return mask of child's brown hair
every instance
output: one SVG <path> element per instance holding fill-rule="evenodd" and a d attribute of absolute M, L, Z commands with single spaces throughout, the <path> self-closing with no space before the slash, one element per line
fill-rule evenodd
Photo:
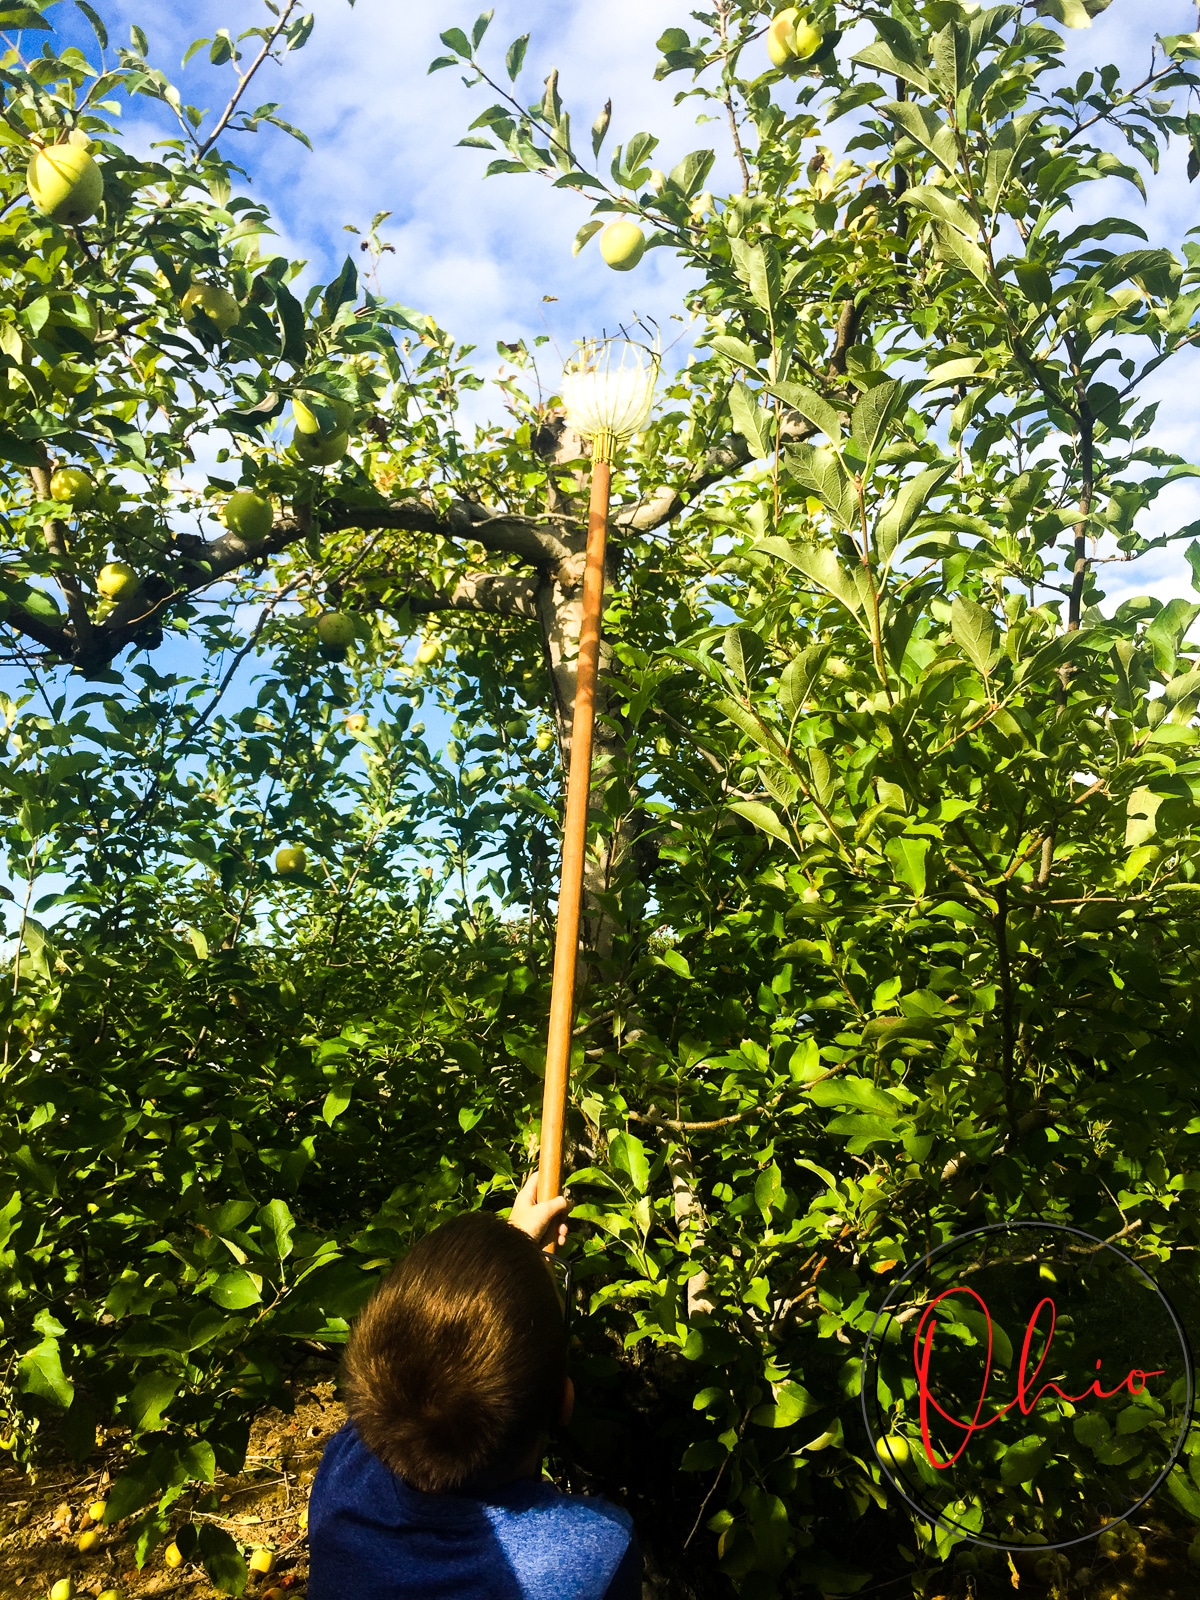
<path fill-rule="evenodd" d="M 516 1469 L 559 1416 L 566 1375 L 566 1349 L 562 1309 L 543 1253 L 529 1236 L 490 1213 L 470 1213 L 442 1225 L 413 1246 L 369 1302 L 350 1335 L 344 1362 L 344 1384 L 350 1417 L 367 1448 L 416 1490 L 450 1492 L 483 1478 L 497 1482 Z"/>

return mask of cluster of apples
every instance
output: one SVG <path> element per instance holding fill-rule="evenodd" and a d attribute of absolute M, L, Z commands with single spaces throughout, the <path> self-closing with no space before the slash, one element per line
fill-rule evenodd
<path fill-rule="evenodd" d="M 35 147 L 27 166 L 27 191 L 35 209 L 50 220 L 67 227 L 79 227 L 96 215 L 104 196 L 103 173 L 91 154 L 91 139 L 80 129 L 73 129 L 61 142 Z M 240 320 L 240 305 L 227 287 L 201 281 L 188 288 L 180 303 L 185 321 L 203 313 L 223 338 Z"/>
<path fill-rule="evenodd" d="M 797 7 L 789 6 L 775 16 L 767 29 L 765 46 L 772 65 L 781 70 L 791 70 L 816 55 L 824 42 L 823 34 Z M 623 218 L 608 225 L 600 234 L 599 246 L 603 259 L 614 271 L 629 271 L 639 265 L 648 244 L 643 230 L 630 218 Z M 693 217 L 703 216 L 705 210 L 713 210 L 711 196 L 700 196 L 698 205 L 693 207 Z M 653 173 L 650 186 L 660 191 L 665 181 L 661 173 Z"/>
<path fill-rule="evenodd" d="M 270 1575 L 275 1566 L 275 1553 L 264 1547 L 254 1549 L 249 1558 L 248 1564 L 249 1572 L 259 1579 L 264 1579 Z M 170 1570 L 176 1570 L 184 1564 L 185 1558 L 177 1544 L 173 1541 L 166 1546 L 163 1556 L 164 1563 Z M 272 1596 L 284 1597 L 285 1593 L 283 1589 L 270 1589 L 262 1596 L 262 1600 L 271 1600 Z"/>
<path fill-rule="evenodd" d="M 80 1553 L 89 1554 L 103 1542 L 99 1526 L 103 1522 L 107 1506 L 106 1500 L 96 1500 L 88 1506 L 82 1518 L 82 1530 L 75 1542 Z M 49 1600 L 75 1600 L 76 1590 L 74 1583 L 70 1578 L 61 1578 L 51 1585 L 49 1592 Z M 108 1586 L 101 1591 L 95 1600 L 125 1600 L 125 1593 L 120 1587 Z"/>

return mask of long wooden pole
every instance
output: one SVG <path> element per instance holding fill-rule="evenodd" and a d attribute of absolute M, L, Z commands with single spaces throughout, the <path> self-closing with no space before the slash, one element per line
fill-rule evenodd
<path fill-rule="evenodd" d="M 538 1201 L 550 1200 L 560 1194 L 563 1132 L 574 1017 L 574 1000 L 592 761 L 595 697 L 599 662 L 611 467 L 597 452 L 592 474 L 583 597 L 562 855 L 556 941 L 544 1087 L 538 1191 Z"/>

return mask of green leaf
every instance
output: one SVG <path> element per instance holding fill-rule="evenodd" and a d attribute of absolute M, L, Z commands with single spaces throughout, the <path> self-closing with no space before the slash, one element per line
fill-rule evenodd
<path fill-rule="evenodd" d="M 40 467 L 45 465 L 45 454 L 41 447 L 34 442 L 20 437 L 0 428 L 0 458 L 25 467 Z"/>
<path fill-rule="evenodd" d="M 577 256 L 591 238 L 605 226 L 603 219 L 592 219 L 581 226 L 576 235 L 573 245 L 572 254 Z"/>
<path fill-rule="evenodd" d="M 727 336 L 717 336 L 710 340 L 710 347 L 716 352 L 726 356 L 740 365 L 752 371 L 757 369 L 758 358 L 752 346 L 742 340 Z"/>
<path fill-rule="evenodd" d="M 882 76 L 901 79 L 924 93 L 928 93 L 931 87 L 929 76 L 925 68 L 918 60 L 911 42 L 896 36 L 886 43 L 879 39 L 852 57 L 854 61 L 874 69 Z"/>
<path fill-rule="evenodd" d="M 730 389 L 729 406 L 735 429 L 743 438 L 755 459 L 767 459 L 771 453 L 771 418 L 759 408 L 756 395 L 741 381 L 735 380 Z"/>
<path fill-rule="evenodd" d="M 1052 1444 L 1048 1440 L 1032 1434 L 1020 1440 L 1006 1450 L 1000 1460 L 1000 1477 L 1002 1483 L 1009 1486 L 1032 1483 L 1054 1453 Z"/>
<path fill-rule="evenodd" d="M 931 107 L 920 105 L 914 100 L 879 102 L 879 109 L 913 139 L 927 149 L 947 172 L 953 172 L 957 169 L 958 150 L 953 127 Z"/>
<path fill-rule="evenodd" d="M 765 804 L 755 801 L 734 801 L 729 804 L 729 809 L 742 816 L 760 831 L 790 846 L 793 841 L 787 829 L 774 811 Z"/>
<path fill-rule="evenodd" d="M 225 1310 L 242 1310 L 261 1302 L 262 1279 L 246 1270 L 238 1270 L 221 1275 L 209 1290 L 210 1297 Z"/>
<path fill-rule="evenodd" d="M 460 28 L 451 28 L 439 35 L 442 44 L 462 59 L 469 60 L 472 54 L 472 47 L 465 33 Z"/>
<path fill-rule="evenodd" d="M 738 274 L 748 286 L 755 303 L 765 310 L 772 310 L 778 299 L 780 291 L 779 259 L 774 249 L 761 243 L 751 244 L 736 237 L 729 240 Z"/>
<path fill-rule="evenodd" d="M 689 152 L 668 174 L 668 183 L 689 199 L 701 191 L 715 160 L 715 152 L 709 148 Z"/>
<path fill-rule="evenodd" d="M 108 48 L 109 39 L 106 27 L 100 16 L 86 0 L 75 0 L 76 6 L 87 19 L 93 30 L 98 44 L 102 50 Z"/>
<path fill-rule="evenodd" d="M 781 707 L 790 720 L 794 720 L 800 714 L 811 693 L 832 650 L 832 646 L 828 644 L 810 646 L 791 662 L 780 677 L 779 686 L 779 699 Z"/>
<path fill-rule="evenodd" d="M 510 81 L 515 82 L 519 76 L 522 69 L 531 35 L 527 34 L 515 40 L 510 46 L 506 54 L 506 68 Z"/>
<path fill-rule="evenodd" d="M 206 1441 L 198 1441 L 184 1449 L 179 1458 L 181 1468 L 185 1471 L 189 1482 L 213 1483 L 216 1479 L 217 1469 L 216 1457 L 212 1446 Z"/>
<path fill-rule="evenodd" d="M 276 284 L 275 289 L 275 302 L 282 335 L 282 358 L 298 370 L 302 369 L 307 361 L 306 318 L 301 305 L 284 285 Z"/>
<path fill-rule="evenodd" d="M 901 1016 L 895 1017 L 874 1018 L 865 1025 L 862 1032 L 863 1043 L 879 1047 L 911 1040 L 932 1039 L 945 1024 L 937 1019 Z"/>
<path fill-rule="evenodd" d="M 248 1566 L 232 1536 L 211 1522 L 206 1521 L 200 1524 L 198 1539 L 199 1554 L 209 1578 L 219 1593 L 236 1597 L 243 1595 L 248 1579 Z"/>
<path fill-rule="evenodd" d="M 836 445 L 842 440 L 843 435 L 839 413 L 833 406 L 814 391 L 802 385 L 788 382 L 767 385 L 768 391 L 809 421 Z"/>
<path fill-rule="evenodd" d="M 678 950 L 668 948 L 661 953 L 661 959 L 664 965 L 681 977 L 688 980 L 692 978 L 691 966 Z"/>
<path fill-rule="evenodd" d="M 133 1470 L 120 1474 L 113 1483 L 106 1496 L 105 1525 L 110 1526 L 126 1519 L 157 1496 L 165 1484 L 161 1484 L 158 1475 L 150 1463 L 143 1463 Z"/>
<path fill-rule="evenodd" d="M 759 541 L 759 548 L 786 561 L 846 607 L 857 620 L 861 621 L 865 603 L 869 601 L 869 576 L 858 570 L 853 576 L 844 569 L 833 550 L 813 544 L 790 544 L 778 538 Z"/>
<path fill-rule="evenodd" d="M 494 10 L 489 10 L 479 15 L 473 26 L 471 35 L 473 45 L 477 49 L 481 43 L 494 16 Z"/>
<path fill-rule="evenodd" d="M 598 157 L 611 122 L 612 103 L 609 99 L 593 123 L 591 131 L 591 139 L 594 156 Z"/>
<path fill-rule="evenodd" d="M 63 1370 L 57 1338 L 47 1337 L 22 1357 L 17 1364 L 18 1381 L 21 1391 L 52 1402 L 65 1409 L 70 1406 L 74 1393 L 74 1386 Z"/>
<path fill-rule="evenodd" d="M 964 655 L 979 671 L 986 680 L 1000 658 L 999 634 L 992 615 L 983 607 L 959 594 L 954 600 L 951 611 L 951 633 L 954 641 Z"/>
<path fill-rule="evenodd" d="M 130 1425 L 134 1434 L 158 1431 L 162 1425 L 163 1414 L 182 1386 L 182 1375 L 151 1371 L 139 1380 L 128 1399 L 127 1408 Z"/>
<path fill-rule="evenodd" d="M 922 513 L 934 492 L 943 485 L 956 469 L 953 461 L 946 461 L 924 470 L 905 484 L 878 520 L 875 530 L 875 542 L 878 558 L 885 565 L 889 563 L 898 544 L 904 540 L 913 524 Z"/>
<path fill-rule="evenodd" d="M 728 629 L 724 635 L 723 648 L 726 661 L 732 671 L 747 689 L 751 689 L 755 676 L 766 655 L 766 646 L 758 634 L 743 626 L 735 626 Z"/>
<path fill-rule="evenodd" d="M 813 492 L 831 513 L 844 530 L 858 527 L 859 509 L 856 488 L 836 448 L 799 444 L 786 447 L 784 458 L 788 469 L 799 483 Z"/>
<path fill-rule="evenodd" d="M 888 858 L 892 863 L 896 879 L 909 888 L 917 899 L 923 898 L 926 891 L 926 866 L 930 843 L 929 839 L 899 835 L 888 840 L 884 848 Z"/>
<path fill-rule="evenodd" d="M 912 382 L 904 383 L 895 380 L 885 379 L 872 385 L 855 405 L 851 418 L 851 435 L 862 451 L 867 461 L 865 474 L 873 469 L 878 451 L 882 445 L 889 427 L 897 414 L 902 411 L 917 384 Z"/>
<path fill-rule="evenodd" d="M 902 1109 L 895 1099 L 868 1079 L 849 1075 L 840 1075 L 814 1085 L 804 1092 L 811 1103 L 820 1107 L 848 1107 L 859 1112 L 890 1118 L 898 1116 Z"/>
<path fill-rule="evenodd" d="M 752 1411 L 750 1420 L 754 1425 L 775 1429 L 788 1427 L 822 1409 L 820 1402 L 816 1401 L 800 1383 L 788 1382 L 779 1386 L 775 1392 L 775 1402 L 761 1405 Z"/>
<path fill-rule="evenodd" d="M 759 1173 L 755 1183 L 754 1191 L 755 1203 L 765 1221 L 769 1221 L 772 1214 L 778 1207 L 783 1190 L 781 1174 L 777 1163 L 771 1162 Z"/>
<path fill-rule="evenodd" d="M 1072 29 L 1085 29 L 1091 27 L 1093 18 L 1107 9 L 1112 0 L 1038 0 L 1036 10 L 1039 15 L 1052 17 Z"/>
<path fill-rule="evenodd" d="M 326 1095 L 322 1109 L 322 1117 L 328 1126 L 332 1127 L 337 1118 L 345 1111 L 351 1102 L 353 1090 L 352 1083 L 336 1084 Z"/>
<path fill-rule="evenodd" d="M 1146 629 L 1145 638 L 1151 650 L 1155 666 L 1168 678 L 1174 675 L 1180 643 L 1200 613 L 1200 604 L 1192 603 L 1177 597 L 1166 603 Z"/>
<path fill-rule="evenodd" d="M 36 10 L 26 7 L 18 7 L 0 10 L 0 29 L 13 32 L 27 30 L 53 31 L 53 24 L 49 22 Z"/>
<path fill-rule="evenodd" d="M 626 1131 L 619 1131 L 611 1136 L 608 1147 L 609 1160 L 613 1167 L 628 1176 L 635 1192 L 640 1195 L 647 1191 L 649 1180 L 649 1162 L 645 1146 L 641 1140 Z"/>
<path fill-rule="evenodd" d="M 341 306 L 352 301 L 356 297 L 358 284 L 358 273 L 356 265 L 351 257 L 347 256 L 339 276 L 328 286 L 322 299 L 322 310 L 324 318 L 330 322 L 334 320 Z"/>
<path fill-rule="evenodd" d="M 279 1199 L 273 1199 L 259 1212 L 258 1220 L 269 1239 L 274 1257 L 280 1261 L 285 1260 L 291 1253 L 295 1221 L 287 1205 Z"/>

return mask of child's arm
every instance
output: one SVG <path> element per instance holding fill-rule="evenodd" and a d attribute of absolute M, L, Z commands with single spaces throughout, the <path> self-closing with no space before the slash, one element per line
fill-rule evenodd
<path fill-rule="evenodd" d="M 537 1243 L 544 1244 L 554 1238 L 559 1246 L 564 1245 L 567 1235 L 566 1214 L 569 1208 L 566 1198 L 561 1195 L 543 1203 L 536 1202 L 538 1173 L 535 1169 L 523 1186 L 510 1212 L 508 1222 L 526 1233 Z"/>

